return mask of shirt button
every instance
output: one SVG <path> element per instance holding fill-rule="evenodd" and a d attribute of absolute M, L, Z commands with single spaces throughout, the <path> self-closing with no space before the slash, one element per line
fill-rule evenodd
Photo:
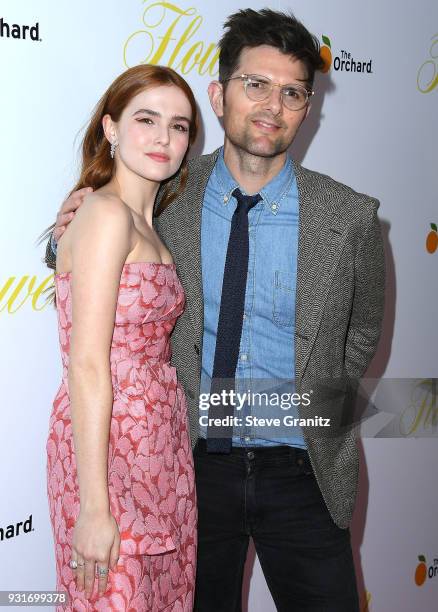
<path fill-rule="evenodd" d="M 249 451 L 247 454 L 248 459 L 252 460 L 253 458 L 254 460 L 255 455 L 256 454 L 252 451 Z"/>
<path fill-rule="evenodd" d="M 247 318 L 247 316 L 244 312 L 243 316 L 243 320 L 246 320 Z"/>
<path fill-rule="evenodd" d="M 223 198 L 224 203 L 227 203 L 229 200 L 229 198 L 226 194 Z"/>
<path fill-rule="evenodd" d="M 242 362 L 243 361 L 247 361 L 248 357 L 247 354 L 241 354 L 240 358 Z"/>
<path fill-rule="evenodd" d="M 277 210 L 278 206 L 276 203 L 272 203 L 271 208 L 273 210 Z"/>

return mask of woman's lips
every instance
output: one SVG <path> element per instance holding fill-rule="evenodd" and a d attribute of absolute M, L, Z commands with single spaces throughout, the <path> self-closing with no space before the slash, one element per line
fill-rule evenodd
<path fill-rule="evenodd" d="M 163 163 L 164 162 L 168 162 L 170 158 L 167 155 L 158 153 L 147 153 L 146 155 L 155 161 Z"/>

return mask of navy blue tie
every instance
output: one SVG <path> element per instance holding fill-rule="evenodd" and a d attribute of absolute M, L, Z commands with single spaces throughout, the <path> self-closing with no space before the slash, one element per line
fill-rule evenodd
<path fill-rule="evenodd" d="M 222 394 L 234 388 L 234 380 L 239 352 L 242 329 L 247 278 L 249 246 L 248 227 L 248 212 L 263 198 L 258 194 L 251 196 L 244 196 L 238 188 L 231 193 L 237 199 L 237 206 L 232 218 L 224 270 L 221 299 L 216 340 L 211 389 L 210 394 Z M 229 453 L 231 449 L 232 425 L 226 425 L 227 417 L 232 418 L 234 414 L 234 406 L 227 394 L 227 400 L 218 405 L 210 404 L 208 415 L 209 419 L 220 419 L 221 425 L 213 425 L 210 420 L 207 429 L 207 452 Z"/>

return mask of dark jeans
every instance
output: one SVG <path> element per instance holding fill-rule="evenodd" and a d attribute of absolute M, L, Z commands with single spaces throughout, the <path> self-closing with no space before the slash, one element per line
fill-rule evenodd
<path fill-rule="evenodd" d="M 195 610 L 199 612 L 237 612 L 241 610 L 241 593 L 244 567 L 250 535 L 253 540 L 264 575 L 278 611 L 283 612 L 358 612 L 359 606 L 349 531 L 338 528 L 329 514 L 312 471 L 307 452 L 285 446 L 252 449 L 233 448 L 231 455 L 207 454 L 204 440 L 199 440 L 194 452 L 199 515 L 197 580 L 195 598 Z"/>

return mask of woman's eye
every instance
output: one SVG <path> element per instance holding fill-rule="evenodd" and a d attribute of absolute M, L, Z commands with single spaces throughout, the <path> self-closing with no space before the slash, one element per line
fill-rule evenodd
<path fill-rule="evenodd" d="M 188 128 L 184 125 L 180 124 L 175 124 L 174 127 L 177 131 L 186 132 L 188 132 Z"/>
<path fill-rule="evenodd" d="M 149 117 L 145 117 L 140 119 L 136 120 L 147 124 L 149 125 L 154 123 L 153 122 Z"/>

